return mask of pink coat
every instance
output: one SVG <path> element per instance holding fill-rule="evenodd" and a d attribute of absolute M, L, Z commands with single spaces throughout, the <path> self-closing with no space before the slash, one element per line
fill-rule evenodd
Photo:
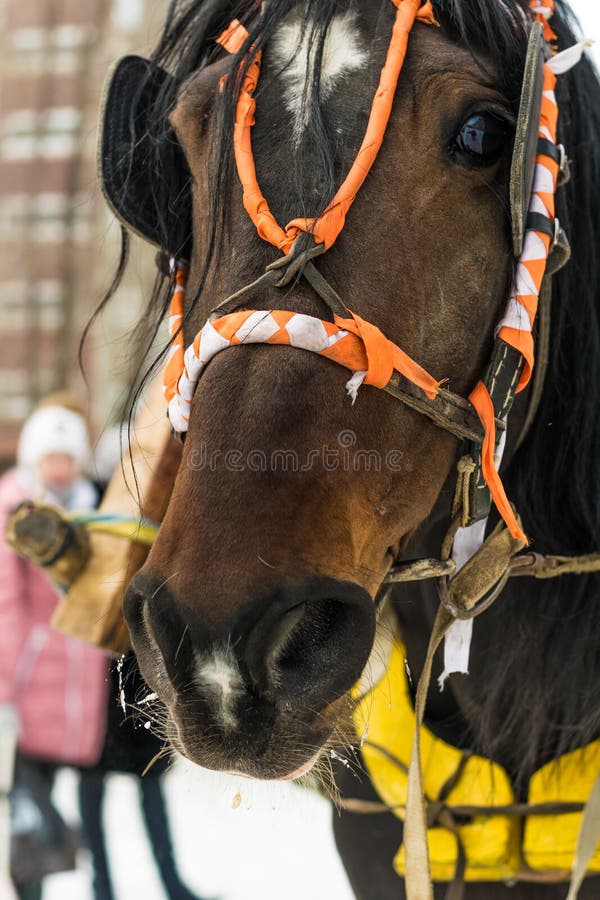
<path fill-rule="evenodd" d="M 107 658 L 102 652 L 57 632 L 49 624 L 59 596 L 44 573 L 18 556 L 5 542 L 4 527 L 8 513 L 32 493 L 20 471 L 14 468 L 0 478 L 0 703 L 9 703 L 16 708 L 19 719 L 19 749 L 26 754 L 51 761 L 87 765 L 95 763 L 99 757 L 104 737 L 107 697 Z"/>

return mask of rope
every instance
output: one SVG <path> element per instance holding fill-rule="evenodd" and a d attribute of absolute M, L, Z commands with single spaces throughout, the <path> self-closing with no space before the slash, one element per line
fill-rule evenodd
<path fill-rule="evenodd" d="M 151 547 L 155 539 L 159 528 L 158 524 L 146 519 L 118 514 L 110 514 L 93 512 L 75 513 L 65 517 L 70 524 L 84 527 L 86 531 L 93 533 L 101 533 L 134 541 Z"/>
<path fill-rule="evenodd" d="M 469 455 L 465 455 L 457 462 L 457 471 L 458 475 L 452 507 L 451 514 L 452 519 L 460 513 L 460 523 L 463 528 L 468 524 L 470 516 L 470 493 L 471 479 L 476 467 L 475 460 Z"/>

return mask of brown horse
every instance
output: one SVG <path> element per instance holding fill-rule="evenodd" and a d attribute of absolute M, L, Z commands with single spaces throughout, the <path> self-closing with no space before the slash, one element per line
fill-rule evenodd
<path fill-rule="evenodd" d="M 451 501 L 450 477 L 461 452 L 460 440 L 383 392 L 365 386 L 353 406 L 344 391 L 345 372 L 322 358 L 286 347 L 251 346 L 220 354 L 209 365 L 194 396 L 189 430 L 168 511 L 146 564 L 128 588 L 125 612 L 142 672 L 167 708 L 172 745 L 200 765 L 262 778 L 296 778 L 348 737 L 353 703 L 349 696 L 372 651 L 383 580 L 394 560 L 419 553 L 435 557 Z M 434 6 L 441 28 L 415 24 L 382 150 L 335 246 L 316 265 L 349 305 L 463 397 L 472 389 L 486 362 L 513 277 L 508 182 L 527 37 L 528 5 L 524 0 L 445 0 Z M 185 239 L 191 262 L 184 333 L 188 344 L 215 304 L 258 276 L 277 254 L 259 239 L 241 204 L 241 190 L 231 168 L 232 91 L 218 91 L 222 76 L 236 65 L 213 42 L 235 13 L 247 23 L 254 46 L 265 49 L 253 141 L 258 179 L 278 221 L 321 213 L 357 152 L 389 40 L 395 7 L 388 1 L 270 0 L 257 17 L 254 2 L 196 1 L 174 4 L 154 61 L 170 68 L 174 77 L 157 91 L 147 127 L 157 147 L 173 145 L 172 127 L 192 178 L 192 241 Z M 591 199 L 600 184 L 600 157 L 590 141 L 600 138 L 600 90 L 591 66 L 586 62 L 563 82 L 561 136 L 575 162 L 561 218 L 572 225 L 574 263 L 557 284 L 550 370 L 537 419 L 518 455 L 513 444 L 528 405 L 526 395 L 515 404 L 508 441 L 509 480 L 530 534 L 550 551 L 583 553 L 595 549 L 600 513 L 598 490 L 588 490 L 582 466 L 597 466 L 600 426 L 581 416 L 599 388 L 600 342 L 595 281 L 599 224 Z M 452 676 L 444 695 L 432 688 L 426 716 L 429 727 L 457 745 L 486 753 L 503 764 L 521 787 L 539 764 L 600 734 L 594 691 L 599 665 L 588 637 L 598 621 L 589 578 L 552 587 L 512 587 L 476 629 L 470 677 Z M 376 899 L 404 895 L 390 862 L 402 838 L 402 823 L 392 815 L 363 817 L 346 813 L 337 821 L 338 842 L 358 897 Z M 436 602 L 432 587 L 401 587 L 392 593 L 414 679 L 420 674 Z M 285 292 L 267 287 L 255 305 L 328 317 L 320 298 L 300 279 Z M 559 898 L 564 886 L 468 886 L 467 897 Z M 155 170 L 156 227 L 169 228 L 160 182 L 181 184 L 181 173 Z M 345 767 L 337 776 L 343 793 L 370 795 L 368 781 L 356 782 Z M 573 39 L 562 5 L 555 23 L 561 44 L 567 47 Z M 589 880 L 581 897 L 597 895 L 599 887 Z M 176 189 L 169 212 L 186 202 Z"/>

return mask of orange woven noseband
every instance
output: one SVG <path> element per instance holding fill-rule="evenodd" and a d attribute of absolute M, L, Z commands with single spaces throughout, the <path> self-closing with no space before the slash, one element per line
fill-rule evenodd
<path fill-rule="evenodd" d="M 355 399 L 358 388 L 364 383 L 380 388 L 385 388 L 395 370 L 416 384 L 429 398 L 435 398 L 440 386 L 432 377 L 375 327 L 356 316 L 350 319 L 334 316 L 334 323 L 304 314 L 278 310 L 241 310 L 207 322 L 185 352 L 177 379 L 166 385 L 165 392 L 169 405 L 169 417 L 174 428 L 181 433 L 187 430 L 194 390 L 206 366 L 216 354 L 231 347 L 254 344 L 266 344 L 292 346 L 318 354 L 348 369 L 354 374 L 347 384 L 348 393 Z M 172 359 L 174 375 L 180 358 L 178 352 Z"/>

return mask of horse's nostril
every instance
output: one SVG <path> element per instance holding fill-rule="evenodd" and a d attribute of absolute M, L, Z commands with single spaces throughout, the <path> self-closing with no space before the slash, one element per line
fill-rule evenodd
<path fill-rule="evenodd" d="M 329 682 L 328 689 L 335 697 L 351 686 L 348 682 L 348 670 L 353 667 L 355 652 L 353 637 L 357 636 L 357 619 L 355 606 L 338 599 L 324 598 L 306 604 L 304 617 L 291 632 L 273 660 L 276 677 L 288 693 L 302 693 L 307 686 L 317 683 L 327 676 Z"/>
<path fill-rule="evenodd" d="M 191 670 L 192 648 L 188 628 L 172 599 L 165 590 L 161 590 L 161 583 L 142 571 L 133 578 L 125 594 L 123 609 L 125 618 L 142 673 L 149 684 L 156 684 L 157 678 L 166 686 L 167 682 L 175 689 L 181 680 L 188 678 Z"/>
<path fill-rule="evenodd" d="M 287 605 L 281 596 L 267 605 L 267 610 L 248 635 L 244 655 L 250 677 L 257 689 L 268 696 L 308 698 L 322 706 L 349 690 L 360 675 L 368 657 L 374 636 L 375 618 L 371 599 L 366 592 L 354 585 L 342 584 L 326 579 L 315 579 L 300 591 L 286 592 Z M 300 602 L 300 593 L 306 598 Z"/>
<path fill-rule="evenodd" d="M 135 640 L 135 635 L 139 632 L 143 622 L 144 598 L 141 592 L 135 588 L 132 581 L 125 594 L 123 604 L 123 614 L 132 638 Z"/>
<path fill-rule="evenodd" d="M 306 607 L 304 602 L 294 606 L 286 612 L 276 624 L 272 631 L 264 652 L 265 659 L 272 665 L 277 663 L 289 644 L 293 641 L 293 636 L 297 631 L 305 615 Z"/>
<path fill-rule="evenodd" d="M 267 612 L 251 630 L 246 639 L 244 651 L 244 658 L 251 683 L 266 695 L 271 695 L 275 686 L 272 675 L 275 664 L 283 649 L 289 641 L 292 633 L 298 626 L 302 619 L 305 611 L 304 603 L 295 602 L 291 607 L 282 610 L 280 604 L 276 604 L 276 610 L 272 607 L 268 608 Z"/>

